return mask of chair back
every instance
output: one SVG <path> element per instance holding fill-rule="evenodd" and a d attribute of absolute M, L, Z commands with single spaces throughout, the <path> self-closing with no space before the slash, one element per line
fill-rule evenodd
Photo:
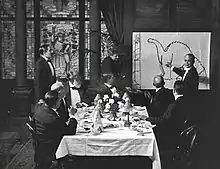
<path fill-rule="evenodd" d="M 33 125 L 29 124 L 31 123 L 26 123 L 26 125 L 29 131 L 31 136 L 32 136 L 33 141 L 33 145 L 36 150 L 37 144 L 38 146 L 38 141 L 35 129 L 34 129 Z"/>
<path fill-rule="evenodd" d="M 182 162 L 180 163 L 182 163 L 187 166 L 190 166 L 192 162 L 192 157 L 195 149 L 196 150 L 198 147 L 199 142 L 198 137 L 198 126 L 196 125 L 191 125 L 183 130 L 180 134 L 179 143 L 177 148 L 177 152 L 179 153 L 175 154 L 178 156 L 174 157 Z"/>

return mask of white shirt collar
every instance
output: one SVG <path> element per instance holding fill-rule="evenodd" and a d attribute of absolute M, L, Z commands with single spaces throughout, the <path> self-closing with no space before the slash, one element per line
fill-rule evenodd
<path fill-rule="evenodd" d="M 69 80 L 69 87 L 74 87 L 74 86 Z"/>
<path fill-rule="evenodd" d="M 184 70 L 188 72 L 192 67 L 188 68 L 184 68 Z"/>
<path fill-rule="evenodd" d="M 56 114 L 60 117 L 56 109 L 55 108 L 51 108 Z"/>
<path fill-rule="evenodd" d="M 178 95 L 174 96 L 176 101 L 178 98 L 184 96 L 182 95 Z"/>
<path fill-rule="evenodd" d="M 47 62 L 48 60 L 48 58 L 43 55 L 40 56 L 45 59 Z"/>
<path fill-rule="evenodd" d="M 156 92 L 158 92 L 162 87 L 158 88 L 156 88 Z"/>
<path fill-rule="evenodd" d="M 112 85 L 105 83 L 104 83 L 109 89 Z"/>

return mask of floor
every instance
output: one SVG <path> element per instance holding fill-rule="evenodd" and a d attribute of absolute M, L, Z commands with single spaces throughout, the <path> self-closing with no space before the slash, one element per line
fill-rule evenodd
<path fill-rule="evenodd" d="M 14 169 L 25 168 L 21 166 L 27 164 L 24 164 L 24 161 L 20 161 L 16 159 L 21 159 L 22 152 L 23 154 L 27 149 L 28 145 L 31 145 L 31 140 L 28 129 L 27 128 L 25 124 L 26 123 L 28 119 L 24 117 L 12 117 L 5 119 L 1 119 L 0 130 L 0 169 Z M 30 160 L 29 158 L 29 164 L 31 161 Z"/>

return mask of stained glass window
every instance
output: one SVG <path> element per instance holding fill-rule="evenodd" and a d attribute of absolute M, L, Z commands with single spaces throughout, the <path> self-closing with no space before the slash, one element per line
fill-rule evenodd
<path fill-rule="evenodd" d="M 90 0 L 85 0 L 85 17 L 88 18 L 89 18 L 89 17 L 90 13 L 89 15 L 90 7 Z"/>
<path fill-rule="evenodd" d="M 32 21 L 27 21 L 26 26 L 27 30 L 26 28 L 27 33 L 26 34 L 27 46 L 26 50 L 27 49 L 27 77 L 29 79 L 33 79 L 34 75 L 34 46 L 35 42 L 34 31 L 34 22 Z"/>
<path fill-rule="evenodd" d="M 89 53 L 90 45 L 90 34 L 89 25 L 89 21 L 86 21 L 85 24 L 85 71 L 84 75 L 86 80 L 89 80 L 90 78 L 90 51 Z"/>
<path fill-rule="evenodd" d="M 41 0 L 41 12 L 40 10 L 41 17 L 75 17 L 79 17 L 79 2 L 76 0 Z"/>
<path fill-rule="evenodd" d="M 15 17 L 15 0 L 0 0 L 0 11 L 1 17 Z"/>
<path fill-rule="evenodd" d="M 56 76 L 60 76 L 66 73 L 64 72 L 74 71 L 78 71 L 79 67 L 79 57 L 78 59 L 79 53 L 78 49 L 79 41 L 79 22 L 77 21 L 41 21 L 41 44 L 50 44 L 53 51 L 52 56 L 52 60 L 56 70 Z"/>
<path fill-rule="evenodd" d="M 15 77 L 15 21 L 1 21 L 1 31 L 2 35 L 1 42 L 1 51 L 2 63 L 1 67 L 2 71 L 2 79 L 14 79 Z"/>
<path fill-rule="evenodd" d="M 63 74 L 65 70 L 72 71 L 79 71 L 79 0 L 40 0 L 40 27 L 41 43 L 50 43 L 53 49 L 53 60 L 56 70 L 57 75 Z M 0 0 L 0 31 L 2 32 L 0 41 L 1 45 L 0 53 L 1 55 L 1 75 L 3 79 L 15 79 L 16 76 L 15 71 L 15 11 L 15 0 Z M 26 43 L 27 61 L 27 79 L 34 79 L 34 68 L 35 48 L 34 50 L 35 43 L 34 20 L 34 0 L 26 0 L 26 17 L 27 15 L 26 24 L 26 35 L 27 39 Z M 85 64 L 84 75 L 86 80 L 90 80 L 90 33 L 89 26 L 90 4 L 90 0 L 85 0 L 85 31 L 84 29 L 85 37 L 85 59 L 84 66 Z M 106 56 L 108 48 L 107 47 L 110 43 L 109 36 L 105 25 L 103 20 L 101 24 L 102 40 L 101 38 L 102 45 L 101 54 L 102 58 Z"/>
<path fill-rule="evenodd" d="M 34 0 L 26 0 L 26 16 L 29 17 L 34 17 Z"/>

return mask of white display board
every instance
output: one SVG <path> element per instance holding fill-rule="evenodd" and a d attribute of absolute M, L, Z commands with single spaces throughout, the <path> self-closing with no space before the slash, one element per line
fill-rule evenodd
<path fill-rule="evenodd" d="M 173 66 L 179 67 L 183 66 L 184 60 L 184 56 L 189 53 L 193 53 L 196 57 L 196 61 L 194 65 L 199 73 L 199 89 L 209 89 L 209 80 L 210 58 L 210 54 L 211 32 L 133 32 L 133 68 L 133 85 L 138 88 L 145 89 L 151 89 L 155 87 L 152 84 L 153 76 L 160 74 L 164 76 L 165 82 L 165 86 L 169 88 L 173 88 L 173 83 L 180 77 L 164 65 L 168 62 L 172 62 Z"/>

